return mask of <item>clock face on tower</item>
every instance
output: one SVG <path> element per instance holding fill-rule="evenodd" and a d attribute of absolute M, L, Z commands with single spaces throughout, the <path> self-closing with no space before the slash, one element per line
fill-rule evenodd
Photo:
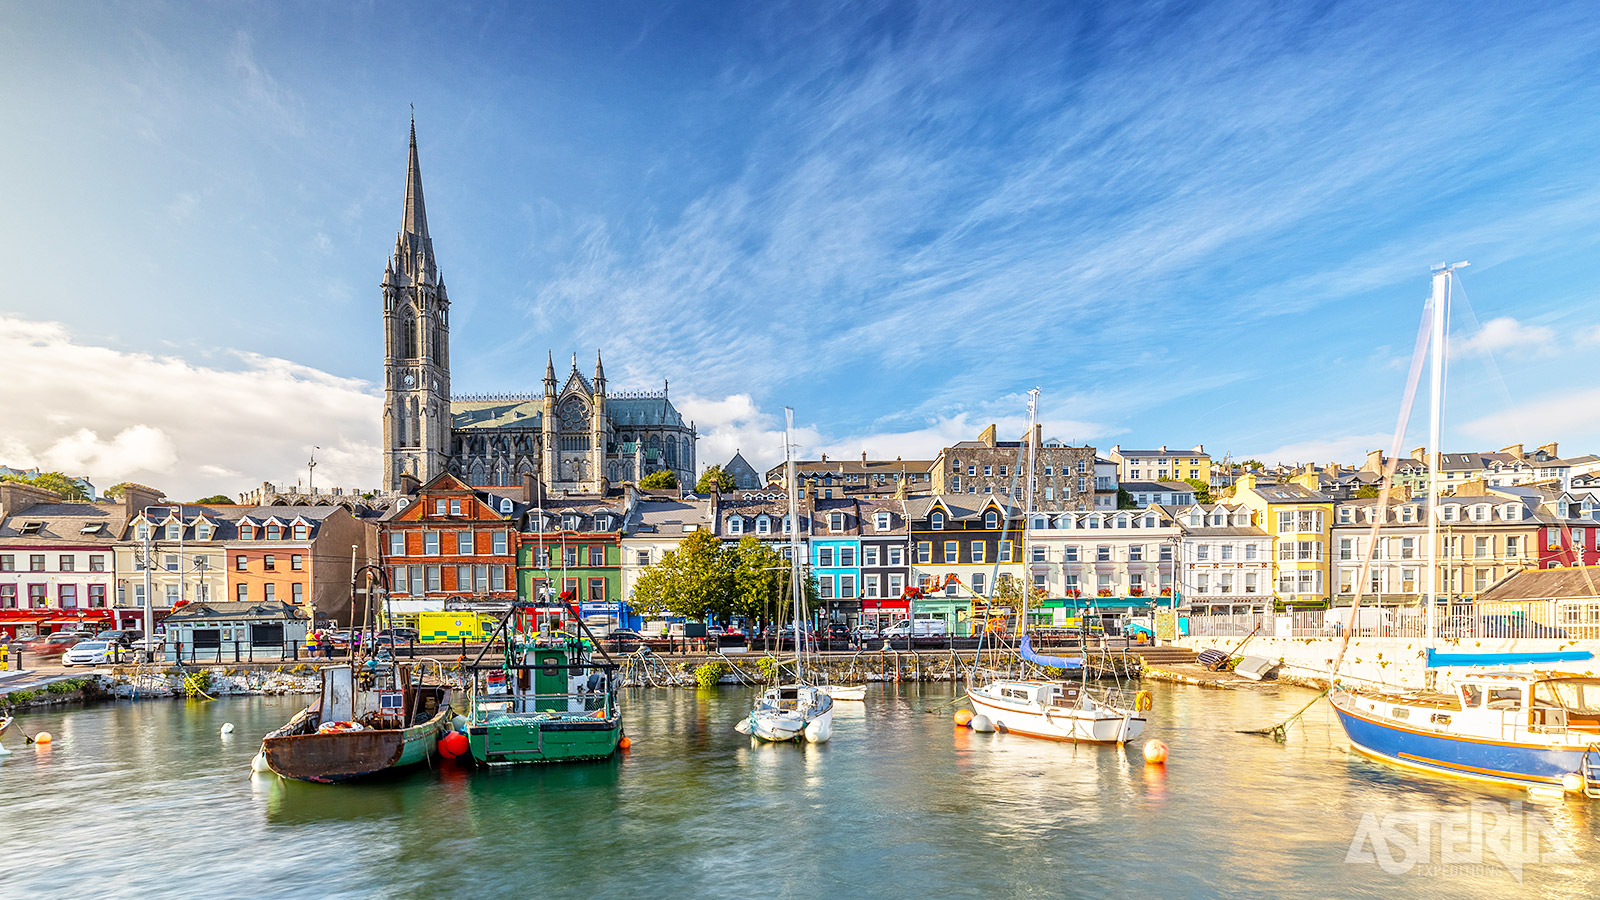
<path fill-rule="evenodd" d="M 406 373 L 403 379 L 404 386 L 408 388 L 414 387 L 416 383 L 416 379 L 414 375 L 410 373 Z"/>

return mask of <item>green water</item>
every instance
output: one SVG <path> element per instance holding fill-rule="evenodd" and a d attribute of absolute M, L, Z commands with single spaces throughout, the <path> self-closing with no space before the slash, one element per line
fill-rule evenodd
<path fill-rule="evenodd" d="M 151 701 L 24 715 L 16 728 L 55 734 L 50 750 L 25 747 L 15 729 L 4 739 L 13 754 L 0 760 L 0 898 L 163 897 L 717 898 L 1312 897 L 1591 898 L 1600 894 L 1600 802 L 1548 801 L 1519 807 L 1526 795 L 1460 782 L 1416 778 L 1347 753 L 1337 725 L 1318 707 L 1285 746 L 1233 732 L 1279 719 L 1311 697 L 1299 690 L 1250 694 L 1158 686 L 1148 735 L 1169 742 L 1173 756 L 1166 768 L 1145 768 L 1135 749 L 1077 747 L 951 728 L 948 686 L 872 688 L 867 704 L 841 704 L 827 745 L 760 745 L 732 730 L 748 709 L 749 692 L 635 691 L 623 707 L 633 750 L 613 762 L 476 772 L 450 765 L 372 784 L 312 786 L 249 774 L 260 736 L 283 722 L 304 702 L 301 698 Z M 1439 832 L 1452 822 L 1461 830 L 1453 857 L 1440 848 Z M 1512 845 L 1490 822 L 1517 825 L 1521 843 Z M 1431 831 L 1427 842 L 1414 840 L 1418 823 Z"/>

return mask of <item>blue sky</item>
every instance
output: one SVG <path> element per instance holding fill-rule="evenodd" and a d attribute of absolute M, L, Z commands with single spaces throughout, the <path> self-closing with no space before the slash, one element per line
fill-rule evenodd
<path fill-rule="evenodd" d="M 408 109 L 415 104 L 431 231 L 451 299 L 455 391 L 536 390 L 547 349 L 589 364 L 602 347 L 614 387 L 656 387 L 663 378 L 702 431 L 701 461 L 721 461 L 739 446 L 760 465 L 781 456 L 781 406 L 795 405 L 809 452 L 923 456 L 994 421 L 1020 429 L 1025 389 L 1040 385 L 1048 434 L 1101 447 L 1205 444 L 1216 455 L 1353 461 L 1388 439 L 1432 263 L 1469 259 L 1448 418 L 1452 449 L 1561 440 L 1563 452 L 1600 450 L 1600 395 L 1588 365 L 1600 350 L 1600 77 L 1600 18 L 1589 4 L 552 4 L 0 4 L 0 112 L 9 136 L 0 143 L 1 354 L 23 363 L 1 412 L 0 461 L 79 469 L 107 483 L 132 476 L 180 492 L 236 491 L 261 480 L 293 481 L 312 445 L 320 446 L 319 483 L 376 484 L 379 279 L 400 220 Z"/>

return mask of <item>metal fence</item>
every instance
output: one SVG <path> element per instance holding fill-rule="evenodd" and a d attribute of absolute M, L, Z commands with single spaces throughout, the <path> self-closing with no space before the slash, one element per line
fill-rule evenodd
<path fill-rule="evenodd" d="M 1435 634 L 1441 639 L 1507 639 L 1534 638 L 1568 640 L 1600 640 L 1600 599 L 1546 600 L 1440 604 L 1434 615 Z M 1189 636 L 1242 637 L 1252 634 L 1283 637 L 1337 637 L 1348 631 L 1354 637 L 1424 638 L 1429 624 L 1426 609 L 1414 606 L 1402 607 L 1364 606 L 1352 612 L 1351 607 L 1266 614 L 1200 615 L 1187 617 Z"/>

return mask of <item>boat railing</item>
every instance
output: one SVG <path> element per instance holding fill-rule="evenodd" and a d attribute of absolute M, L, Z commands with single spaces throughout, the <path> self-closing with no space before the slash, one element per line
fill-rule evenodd
<path fill-rule="evenodd" d="M 474 717 L 496 714 L 519 717 L 532 716 L 609 718 L 615 711 L 614 697 L 610 690 L 553 694 L 476 694 L 472 701 Z"/>

